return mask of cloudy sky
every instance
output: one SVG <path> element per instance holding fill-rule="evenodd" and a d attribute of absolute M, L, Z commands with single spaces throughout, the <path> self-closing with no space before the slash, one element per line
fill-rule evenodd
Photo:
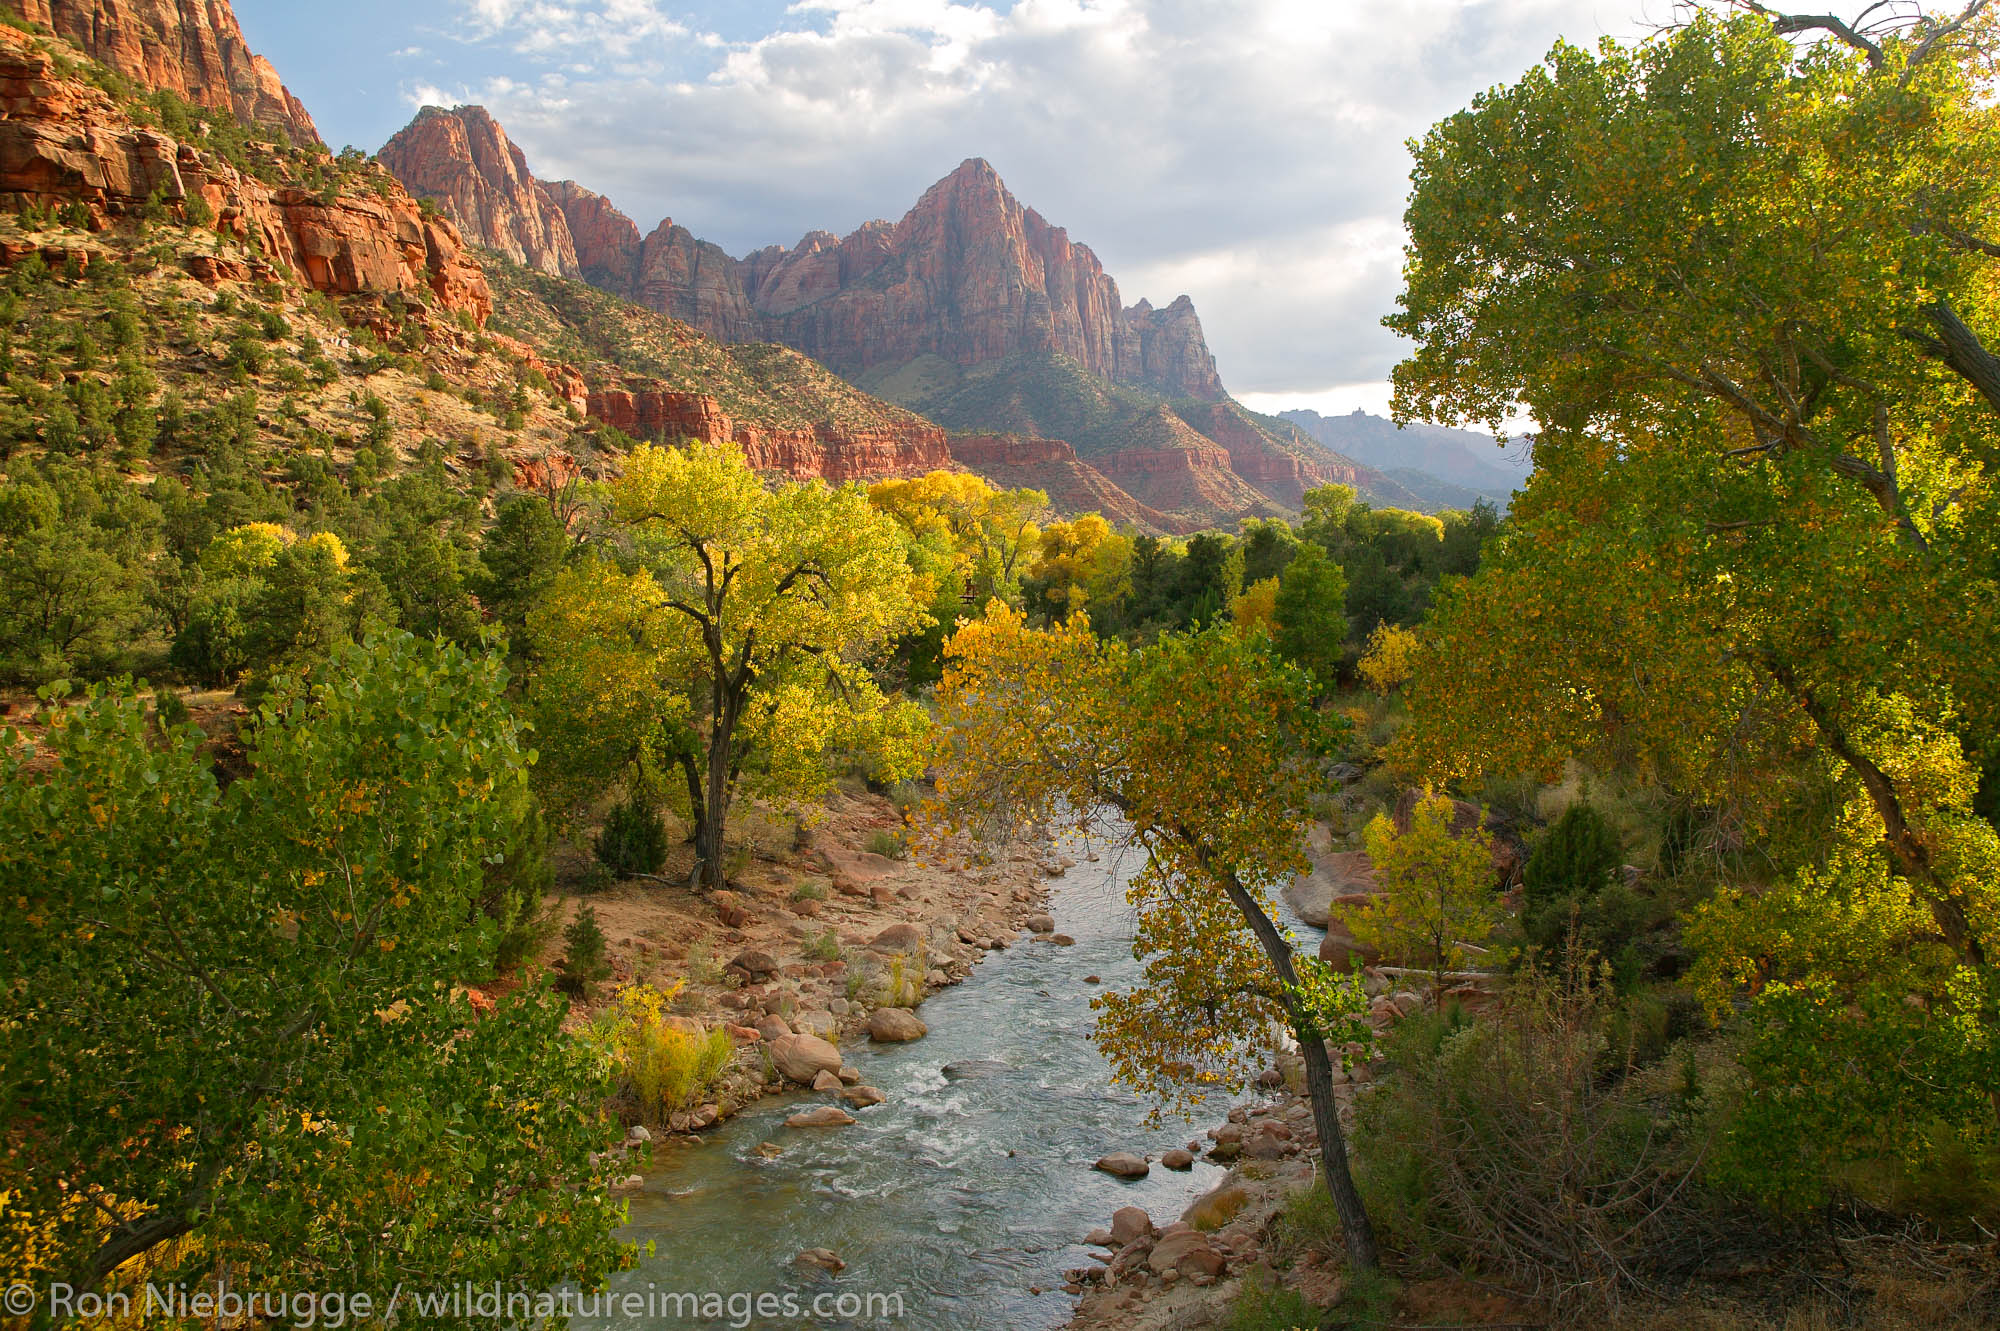
<path fill-rule="evenodd" d="M 423 104 L 482 103 L 494 113 L 543 179 L 573 178 L 609 196 L 645 230 L 667 215 L 733 253 L 903 214 L 928 185 L 971 155 L 989 159 L 1017 197 L 1096 251 L 1128 302 L 1193 297 L 1226 384 L 1255 408 L 1384 409 L 1398 342 L 1378 325 L 1397 292 L 1408 140 L 1491 84 L 1515 79 L 1560 37 L 1586 44 L 1670 15 L 1670 0 L 820 0 L 691 4 L 670 0 L 343 0 L 337 9 L 291 0 L 235 0 L 246 34 L 305 102 L 329 143 L 377 149 Z"/>

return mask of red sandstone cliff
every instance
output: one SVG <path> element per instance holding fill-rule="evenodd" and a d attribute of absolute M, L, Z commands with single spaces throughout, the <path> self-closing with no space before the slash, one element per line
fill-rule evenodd
<path fill-rule="evenodd" d="M 271 270 L 332 294 L 426 292 L 447 310 L 466 310 L 483 321 L 492 306 L 483 274 L 466 254 L 456 229 L 442 219 L 424 217 L 414 200 L 400 192 L 351 191 L 328 202 L 314 191 L 256 180 L 211 155 L 130 120 L 106 92 L 58 73 L 53 60 L 15 29 L 0 28 L 0 206 L 84 204 L 98 220 L 139 211 L 155 193 L 172 206 L 199 196 L 215 215 L 217 228 L 243 238 L 254 235 Z M 281 176 L 285 153 L 261 143 L 254 146 Z"/>
<path fill-rule="evenodd" d="M 592 286 L 634 300 L 642 244 L 637 225 L 605 197 L 568 180 L 555 182 L 538 182 L 539 191 L 562 212 L 570 234 L 582 279 Z"/>
<path fill-rule="evenodd" d="M 870 223 L 842 240 L 816 231 L 791 250 L 761 250 L 739 264 L 739 276 L 771 335 L 847 372 L 934 355 L 967 367 L 1017 353 L 1058 353 L 1111 382 L 1147 387 L 1171 397 L 1218 400 L 1225 396 L 1192 306 L 1185 296 L 1159 312 L 1144 301 L 1128 310 L 1093 252 L 1017 201 L 984 159 L 970 159 L 930 189 L 899 223 Z"/>
<path fill-rule="evenodd" d="M 904 426 L 849 426 L 827 422 L 804 426 L 781 426 L 733 419 L 713 396 L 670 389 L 655 384 L 633 383 L 589 392 L 587 413 L 637 438 L 671 441 L 690 438 L 710 442 L 735 441 L 754 467 L 798 478 L 816 477 L 832 483 L 923 473 L 951 467 L 952 457 L 943 430 L 914 418 Z"/>
<path fill-rule="evenodd" d="M 295 144 L 318 145 L 322 142 L 308 112 L 282 84 L 270 63 L 250 51 L 228 0 L 9 0 L 8 7 L 71 42 L 85 53 L 148 88 L 169 90 L 198 105 L 232 112 L 246 122 L 284 129 Z"/>
<path fill-rule="evenodd" d="M 578 259 L 564 210 L 538 186 L 521 151 L 482 107 L 462 106 L 449 111 L 429 106 L 380 150 L 379 159 L 413 195 L 431 199 L 453 220 L 471 243 L 495 250 L 514 262 L 559 276 L 580 276 Z"/>

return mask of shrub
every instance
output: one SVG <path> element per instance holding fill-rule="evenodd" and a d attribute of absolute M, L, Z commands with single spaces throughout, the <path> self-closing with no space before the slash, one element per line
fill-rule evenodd
<path fill-rule="evenodd" d="M 612 971 L 605 955 L 606 941 L 592 906 L 584 905 L 564 932 L 566 951 L 560 963 L 563 989 L 587 1001 L 593 984 L 609 976 Z"/>
<path fill-rule="evenodd" d="M 882 981 L 881 1006 L 913 1008 L 921 1004 L 925 995 L 925 977 L 927 968 L 924 947 L 920 944 L 914 954 L 894 953 L 889 957 Z"/>
<path fill-rule="evenodd" d="M 706 1098 L 734 1056 L 734 1042 L 725 1029 L 689 1030 L 693 1022 L 669 1016 L 666 1009 L 681 990 L 678 981 L 663 991 L 648 985 L 634 985 L 621 992 L 615 1016 L 610 1019 L 613 1053 L 621 1077 L 645 1115 L 659 1119 L 692 1108 Z"/>
<path fill-rule="evenodd" d="M 804 953 L 807 958 L 821 962 L 831 962 L 839 960 L 842 954 L 840 942 L 836 932 L 833 928 L 829 927 L 808 944 Z"/>
<path fill-rule="evenodd" d="M 1297 1292 L 1283 1288 L 1270 1275 L 1258 1273 L 1243 1282 L 1225 1325 L 1229 1331 L 1288 1331 L 1292 1328 L 1313 1327 L 1321 1324 L 1321 1311 Z"/>
<path fill-rule="evenodd" d="M 790 899 L 793 903 L 808 901 L 825 901 L 828 897 L 828 887 L 823 881 L 808 879 L 798 884 L 790 894 Z"/>
<path fill-rule="evenodd" d="M 1532 849 L 1524 871 L 1524 900 L 1520 928 L 1527 943 L 1561 966 L 1572 946 L 1612 961 L 1627 983 L 1637 975 L 1632 940 L 1643 924 L 1643 905 L 1620 878 L 1621 850 L 1616 833 L 1595 806 L 1580 800 L 1570 806 Z"/>
<path fill-rule="evenodd" d="M 153 696 L 154 717 L 163 730 L 179 730 L 192 723 L 191 712 L 177 690 L 163 686 L 156 690 Z"/>
<path fill-rule="evenodd" d="M 1418 1257 L 1509 1282 L 1522 1294 L 1546 1299 L 1559 1315 L 1609 1306 L 1689 1237 L 1697 1192 L 1690 1179 L 1700 1157 L 1691 1099 L 1699 1086 L 1653 1095 L 1634 1078 L 1605 1075 L 1605 1063 L 1626 1063 L 1604 1038 L 1611 998 L 1606 987 L 1577 965 L 1554 978 L 1530 966 L 1514 984 L 1505 1008 L 1455 1031 L 1441 1024 L 1406 1023 L 1390 1038 L 1389 1053 L 1401 1072 L 1360 1101 L 1356 1150 L 1360 1186 L 1380 1232 Z"/>
<path fill-rule="evenodd" d="M 620 876 L 657 873 L 664 863 L 667 851 L 666 834 L 658 809 L 637 796 L 631 796 L 612 807 L 596 839 L 595 852 L 597 859 Z"/>
<path fill-rule="evenodd" d="M 895 832 L 887 830 L 879 830 L 870 834 L 866 844 L 866 851 L 895 860 L 901 860 L 906 858 L 908 851 L 907 845 L 902 836 Z"/>

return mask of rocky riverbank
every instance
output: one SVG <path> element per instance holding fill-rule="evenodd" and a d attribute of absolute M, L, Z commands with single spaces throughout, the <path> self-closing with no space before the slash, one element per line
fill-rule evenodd
<path fill-rule="evenodd" d="M 1045 845 L 1018 843 L 980 855 L 967 843 L 925 862 L 900 855 L 901 816 L 887 799 L 865 792 L 836 792 L 818 826 L 798 833 L 778 821 L 748 838 L 750 854 L 723 892 L 699 893 L 682 886 L 685 867 L 671 862 L 658 877 L 631 880 L 559 903 L 563 925 L 588 904 L 605 935 L 610 978 L 596 986 L 594 1004 L 576 1004 L 571 1021 L 580 1027 L 629 984 L 678 985 L 673 1018 L 691 1029 L 725 1027 L 737 1043 L 736 1057 L 707 1101 L 662 1123 L 646 1123 L 635 1105 L 618 1106 L 630 1124 L 655 1133 L 700 1133 L 765 1096 L 807 1086 L 858 1108 L 872 1093 L 839 1055 L 840 1044 L 915 1040 L 927 1033 L 920 1015 L 923 996 L 962 981 L 986 953 L 1018 945 L 1061 946 L 1044 908 L 1048 880 L 1070 864 Z M 545 950 L 544 965 L 553 965 L 562 950 L 559 937 Z M 830 1098 L 825 1123 L 845 1112 Z"/>

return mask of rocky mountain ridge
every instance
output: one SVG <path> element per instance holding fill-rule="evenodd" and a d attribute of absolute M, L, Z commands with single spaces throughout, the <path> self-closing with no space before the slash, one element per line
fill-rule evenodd
<path fill-rule="evenodd" d="M 517 298 L 507 308 L 513 327 L 488 326 L 496 294 L 487 276 L 509 269 L 505 256 L 484 257 L 466 245 L 454 221 L 411 195 L 383 166 L 299 141 L 285 125 L 187 96 L 216 58 L 232 69 L 252 67 L 228 2 L 129 5 L 119 0 L 48 0 L 19 24 L 0 26 L 0 210 L 21 219 L 0 242 L 0 267 L 36 254 L 52 269 L 114 261 L 150 272 L 163 259 L 217 294 L 218 307 L 252 296 L 294 304 L 305 291 L 332 298 L 346 327 L 422 350 L 403 358 L 427 387 L 408 393 L 417 422 L 464 414 L 430 398 L 452 390 L 491 404 L 536 384 L 560 410 L 534 448 L 560 447 L 560 414 L 582 423 L 595 408 L 601 423 L 739 442 L 757 465 L 788 474 L 841 480 L 915 473 L 952 465 L 942 430 L 918 416 L 862 394 L 795 351 L 770 345 L 727 349 L 661 316 L 618 303 L 572 279 L 550 277 L 566 314 L 526 317 Z M 547 202 L 497 125 L 448 116 L 419 127 L 480 167 L 477 180 L 460 179 L 459 205 L 490 221 L 522 203 L 542 207 L 543 244 L 568 238 L 562 208 Z M 584 293 L 651 327 L 636 335 L 673 351 L 649 358 L 599 354 L 579 321 L 606 321 Z M 76 31 L 124 63 L 114 68 L 58 34 Z M 577 263 L 550 249 L 557 269 Z M 321 342 L 356 345 L 330 333 Z M 533 213 L 511 217 L 532 227 Z"/>
<path fill-rule="evenodd" d="M 844 237 L 812 231 L 791 248 L 769 246 L 737 259 L 667 218 L 647 236 L 605 197 L 571 181 L 533 182 L 521 156 L 481 107 L 428 108 L 384 149 L 383 159 L 412 190 L 433 199 L 479 243 L 544 272 L 571 276 L 731 344 L 770 340 L 802 350 L 872 394 L 912 409 L 959 434 L 1046 438 L 1068 446 L 1064 459 L 1004 464 L 1007 484 L 1031 484 L 1170 531 L 1296 510 L 1306 488 L 1333 482 L 1353 484 L 1381 502 L 1413 502 L 1407 488 L 1326 448 L 1295 426 L 1248 413 L 1227 397 L 1191 300 L 1127 305 L 1093 253 L 1013 197 L 989 162 L 973 157 L 930 188 L 898 222 L 870 221 Z M 566 238 L 547 220 L 550 206 L 561 212 Z"/>
<path fill-rule="evenodd" d="M 199 106 L 230 112 L 246 123 L 284 131 L 295 146 L 323 146 L 313 121 L 302 104 L 284 87 L 272 65 L 249 48 L 228 0 L 9 0 L 5 7 L 26 22 L 50 30 L 85 54 L 145 88 L 168 90 Z"/>

